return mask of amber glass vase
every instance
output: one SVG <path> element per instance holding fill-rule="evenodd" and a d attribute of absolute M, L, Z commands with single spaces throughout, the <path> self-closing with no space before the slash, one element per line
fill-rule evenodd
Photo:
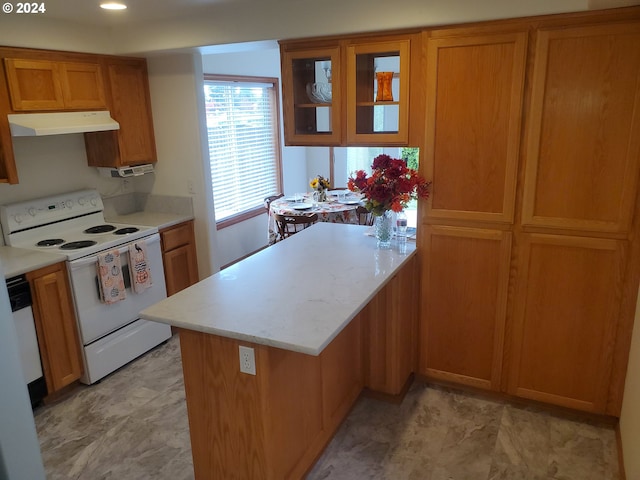
<path fill-rule="evenodd" d="M 377 92 L 375 101 L 393 101 L 392 86 L 393 72 L 376 72 L 377 88 Z"/>

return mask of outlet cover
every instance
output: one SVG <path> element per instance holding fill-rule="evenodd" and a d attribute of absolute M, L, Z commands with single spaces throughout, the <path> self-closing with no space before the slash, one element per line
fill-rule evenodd
<path fill-rule="evenodd" d="M 256 375 L 255 354 L 254 349 L 249 347 L 243 346 L 239 346 L 240 372 L 252 375 Z"/>

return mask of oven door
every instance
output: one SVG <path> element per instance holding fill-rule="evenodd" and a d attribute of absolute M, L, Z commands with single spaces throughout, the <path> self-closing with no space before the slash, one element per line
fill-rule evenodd
<path fill-rule="evenodd" d="M 100 299 L 97 271 L 97 255 L 86 257 L 69 262 L 69 269 L 78 322 L 83 345 L 87 345 L 112 332 L 138 319 L 139 312 L 145 308 L 166 298 L 166 290 L 160 241 L 160 237 L 157 233 L 136 242 L 144 241 L 147 246 L 147 263 L 151 272 L 152 285 L 141 293 L 136 293 L 132 290 L 129 269 L 128 244 L 118 247 L 126 290 L 126 299 L 110 304 L 103 303 Z"/>

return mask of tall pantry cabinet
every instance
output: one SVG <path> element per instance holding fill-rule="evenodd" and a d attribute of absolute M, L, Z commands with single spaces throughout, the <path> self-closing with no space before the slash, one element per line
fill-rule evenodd
<path fill-rule="evenodd" d="M 484 28 L 451 29 L 430 32 L 427 43 L 426 175 L 435 183 L 430 204 L 422 219 L 423 283 L 419 372 L 428 377 L 447 380 L 595 413 L 618 415 L 638 278 L 637 186 L 640 164 L 640 19 L 623 22 L 614 13 L 610 22 L 594 15 L 567 19 L 563 24 L 555 17 L 501 24 L 499 33 L 487 34 Z"/>
<path fill-rule="evenodd" d="M 421 245 L 427 257 L 423 264 L 423 283 L 425 290 L 422 308 L 420 372 L 434 378 L 495 390 L 500 388 L 513 222 L 526 56 L 527 34 L 521 31 L 499 34 L 469 34 L 447 29 L 440 37 L 436 31 L 427 40 L 427 86 L 426 177 L 434 181 L 428 223 L 421 233 Z"/>

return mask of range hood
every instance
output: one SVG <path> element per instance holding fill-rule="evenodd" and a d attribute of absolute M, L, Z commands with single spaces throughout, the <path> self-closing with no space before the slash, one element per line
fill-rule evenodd
<path fill-rule="evenodd" d="M 108 111 L 85 111 L 83 112 L 65 112 L 22 114 L 9 114 L 8 117 L 12 136 L 16 137 L 52 135 L 117 130 L 120 128 L 119 123 L 112 119 Z"/>

